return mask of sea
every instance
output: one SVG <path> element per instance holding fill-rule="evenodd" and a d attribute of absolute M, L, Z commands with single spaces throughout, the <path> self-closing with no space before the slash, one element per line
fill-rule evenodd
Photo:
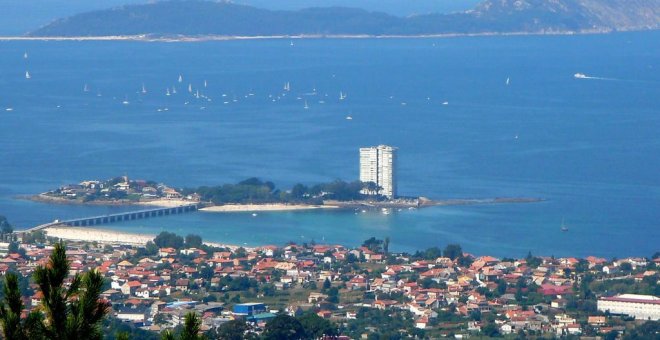
<path fill-rule="evenodd" d="M 102 228 L 141 233 L 171 232 L 200 234 L 204 240 L 248 246 L 310 242 L 359 246 L 364 239 L 390 237 L 392 250 L 409 252 L 458 243 L 466 253 L 518 258 L 528 254 L 554 256 L 649 257 L 660 248 L 660 31 L 595 35 L 450 37 L 446 38 L 372 39 L 274 39 L 186 42 L 88 41 L 0 41 L 0 212 L 19 230 L 57 219 L 91 216 L 141 208 L 44 204 L 19 198 L 84 180 L 127 176 L 132 179 L 151 179 L 177 188 L 234 183 L 252 176 L 272 181 L 283 190 L 299 182 L 309 185 L 339 179 L 358 179 L 358 147 L 386 144 L 398 147 L 397 171 L 399 194 L 437 199 L 468 198 L 531 197 L 544 199 L 539 203 L 447 206 L 397 211 L 387 215 L 377 211 L 329 210 L 247 213 L 195 213 L 110 224 Z"/>

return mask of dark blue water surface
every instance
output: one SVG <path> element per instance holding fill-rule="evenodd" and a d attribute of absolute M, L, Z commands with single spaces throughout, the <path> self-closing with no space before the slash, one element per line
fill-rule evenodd
<path fill-rule="evenodd" d="M 14 199 L 17 195 L 41 192 L 63 184 L 127 174 L 130 178 L 152 179 L 176 186 L 216 185 L 255 176 L 275 181 L 280 187 L 358 177 L 358 147 L 385 143 L 399 147 L 399 194 L 444 198 L 540 197 L 548 200 L 541 203 L 459 207 L 440 207 L 389 214 L 317 211 L 279 213 L 191 214 L 110 225 L 112 229 L 154 233 L 163 230 L 200 233 L 207 240 L 251 245 L 311 240 L 354 245 L 371 236 L 392 238 L 392 249 L 408 251 L 455 242 L 471 253 L 518 257 L 530 252 L 547 255 L 650 256 L 660 246 L 660 32 L 583 36 L 468 37 L 445 39 L 354 39 L 288 40 L 233 41 L 190 43 L 99 42 L 0 42 L 0 212 L 21 229 L 58 218 L 87 216 L 134 208 L 49 205 Z M 577 71 L 598 79 L 574 79 Z M 291 83 L 291 92 L 282 97 L 284 83 Z M 560 232 L 562 218 L 570 232 Z M 164 95 L 174 85 L 178 94 Z M 147 94 L 138 93 L 144 83 Z M 348 96 L 340 102 L 340 90 Z"/>

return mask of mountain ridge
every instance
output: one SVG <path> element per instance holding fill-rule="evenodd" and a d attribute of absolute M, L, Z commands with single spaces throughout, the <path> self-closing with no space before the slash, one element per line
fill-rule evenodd
<path fill-rule="evenodd" d="M 293 11 L 269 10 L 226 2 L 195 1 L 165 1 L 142 5 L 130 5 L 104 10 L 88 12 L 57 20 L 29 33 L 29 37 L 106 36 L 139 35 L 166 36 L 174 35 L 187 36 L 214 35 L 225 36 L 337 35 L 367 35 L 378 36 L 397 35 L 404 36 L 446 34 L 514 33 L 561 33 L 604 32 L 626 30 L 649 30 L 660 28 L 660 0 L 484 0 L 471 10 L 452 14 L 429 14 L 398 17 L 383 13 L 348 7 L 316 7 Z"/>

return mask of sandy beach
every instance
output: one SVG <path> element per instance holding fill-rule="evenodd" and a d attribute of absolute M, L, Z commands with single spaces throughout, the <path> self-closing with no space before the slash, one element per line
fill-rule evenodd
<path fill-rule="evenodd" d="M 200 209 L 200 211 L 211 212 L 253 212 L 276 211 L 291 211 L 302 210 L 325 209 L 329 209 L 338 208 L 338 206 L 330 205 L 313 205 L 291 204 L 274 203 L 272 204 L 230 204 L 217 206 L 213 206 Z"/>
<path fill-rule="evenodd" d="M 135 204 L 140 205 L 150 206 L 169 207 L 174 207 L 193 204 L 198 202 L 182 200 L 174 199 L 159 199 L 157 200 L 136 202 Z"/>
<path fill-rule="evenodd" d="M 135 245 L 145 245 L 148 241 L 152 241 L 156 235 L 130 233 L 99 229 L 95 229 L 84 227 L 53 227 L 45 229 L 47 235 L 51 237 L 55 237 L 66 240 L 83 241 L 91 242 L 95 241 L 103 243 L 111 243 Z"/>
<path fill-rule="evenodd" d="M 153 241 L 156 235 L 122 232 L 104 229 L 97 229 L 85 227 L 53 227 L 44 229 L 47 235 L 51 237 L 56 237 L 65 240 L 89 242 L 93 242 L 128 245 L 144 246 L 149 241 Z M 229 248 L 233 250 L 239 248 L 239 246 L 214 242 L 204 242 L 207 246 Z M 244 248 L 249 250 L 254 248 L 244 246 Z"/>

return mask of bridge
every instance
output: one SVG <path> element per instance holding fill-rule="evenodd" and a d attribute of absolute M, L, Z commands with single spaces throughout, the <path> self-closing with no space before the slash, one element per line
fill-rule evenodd
<path fill-rule="evenodd" d="M 21 231 L 21 232 L 26 233 L 57 226 L 90 226 L 125 221 L 143 219 L 153 217 L 166 216 L 191 212 L 196 212 L 202 204 L 196 203 L 172 207 L 160 207 L 149 209 L 134 211 L 129 211 L 120 213 L 81 218 L 65 220 L 58 220 Z"/>

